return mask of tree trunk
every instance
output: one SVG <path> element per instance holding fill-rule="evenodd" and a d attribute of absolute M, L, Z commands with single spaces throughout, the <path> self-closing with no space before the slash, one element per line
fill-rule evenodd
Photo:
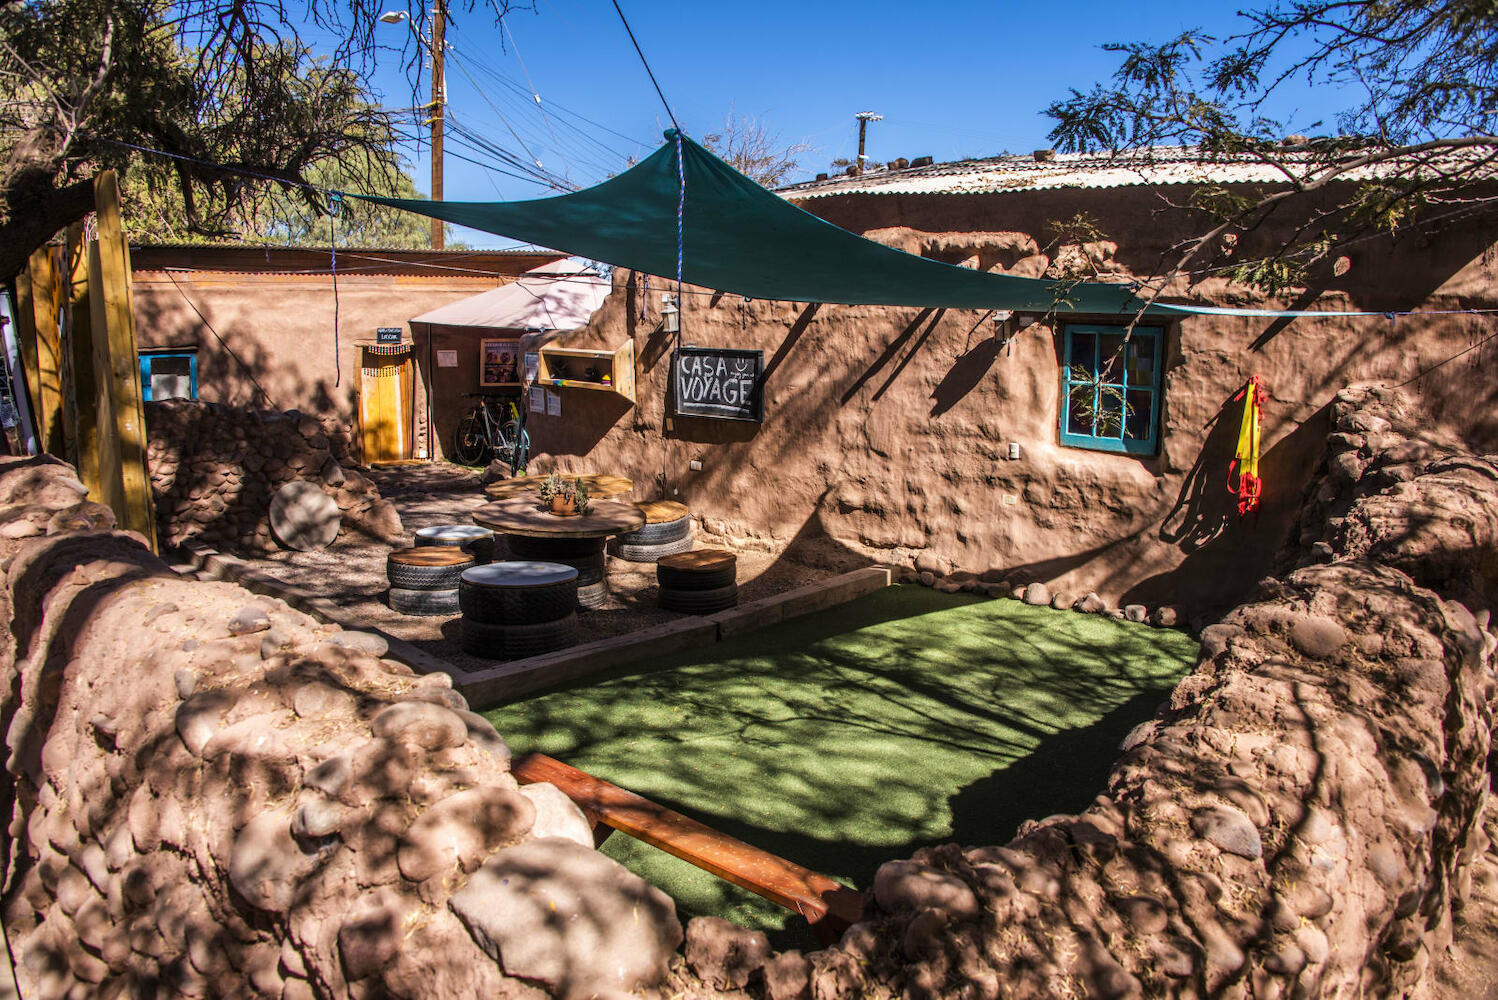
<path fill-rule="evenodd" d="M 94 208 L 93 179 L 80 180 L 62 188 L 53 187 L 49 176 L 28 170 L 13 177 L 3 194 L 3 202 L 7 209 L 0 224 L 0 280 L 8 280 L 25 269 L 30 254 L 67 226 L 85 217 Z"/>

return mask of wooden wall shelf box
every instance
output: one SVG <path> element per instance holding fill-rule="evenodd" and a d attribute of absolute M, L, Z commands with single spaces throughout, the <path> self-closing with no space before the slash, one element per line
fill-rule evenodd
<path fill-rule="evenodd" d="M 539 367 L 537 384 L 549 387 L 611 392 L 634 403 L 636 399 L 633 341 L 626 341 L 616 350 L 585 349 L 546 345 L 539 348 Z M 584 378 L 584 372 L 590 368 L 596 372 L 596 379 Z M 605 375 L 610 381 L 602 381 Z"/>

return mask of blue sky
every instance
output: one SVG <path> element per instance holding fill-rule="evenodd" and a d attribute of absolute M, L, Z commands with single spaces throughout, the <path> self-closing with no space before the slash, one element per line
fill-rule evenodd
<path fill-rule="evenodd" d="M 856 153 L 856 111 L 884 114 L 869 130 L 869 154 L 876 160 L 929 155 L 940 161 L 1048 146 L 1046 104 L 1110 75 L 1119 58 L 1100 49 L 1106 41 L 1161 40 L 1191 26 L 1226 35 L 1238 27 L 1234 5 L 1173 0 L 947 3 L 792 3 L 773 0 L 756 4 L 619 0 L 683 128 L 697 139 L 718 128 L 729 111 L 755 117 L 785 142 L 808 142 L 797 180 L 827 169 L 831 159 Z M 496 24 L 487 0 L 478 0 L 475 11 L 458 11 L 449 34 L 448 101 L 457 124 L 584 187 L 622 168 L 626 156 L 644 157 L 656 147 L 669 120 L 609 0 L 536 0 L 535 11 L 516 11 L 506 19 L 508 34 Z M 460 136 L 449 136 L 445 196 L 452 201 L 532 198 L 554 193 L 545 187 L 467 163 L 458 157 L 495 162 Z M 1299 131 L 1325 115 L 1336 93 L 1305 90 L 1275 110 Z M 395 51 L 381 55 L 376 82 L 388 107 L 406 107 L 412 99 Z M 425 143 L 409 151 L 417 186 L 429 189 Z M 406 24 L 380 26 L 392 46 L 410 36 Z M 464 234 L 475 245 L 494 245 L 487 236 Z M 539 93 L 544 116 L 529 93 Z"/>

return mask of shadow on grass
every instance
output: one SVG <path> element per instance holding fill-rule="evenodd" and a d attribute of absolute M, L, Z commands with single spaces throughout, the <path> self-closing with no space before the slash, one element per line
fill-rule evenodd
<path fill-rule="evenodd" d="M 1022 819 L 1083 808 L 1096 793 L 1127 729 L 1146 717 L 1193 661 L 1197 645 L 1184 635 L 1094 617 L 897 586 L 834 609 L 712 646 L 615 671 L 487 713 L 516 750 L 548 753 L 775 854 L 865 889 L 880 863 L 943 842 L 1002 843 Z M 790 916 L 658 852 L 615 836 L 605 850 L 676 897 L 685 914 L 716 913 L 784 936 Z"/>

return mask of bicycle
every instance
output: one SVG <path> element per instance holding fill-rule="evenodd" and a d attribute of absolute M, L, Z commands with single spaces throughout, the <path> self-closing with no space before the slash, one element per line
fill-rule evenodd
<path fill-rule="evenodd" d="M 463 393 L 464 397 L 478 400 L 459 421 L 454 436 L 454 458 L 460 464 L 472 466 L 483 465 L 487 457 L 497 458 L 510 466 L 512 476 L 522 476 L 529 456 L 530 442 L 525 427 L 524 411 L 513 397 L 501 397 L 480 393 Z M 506 404 L 508 412 L 494 412 L 502 401 Z"/>

